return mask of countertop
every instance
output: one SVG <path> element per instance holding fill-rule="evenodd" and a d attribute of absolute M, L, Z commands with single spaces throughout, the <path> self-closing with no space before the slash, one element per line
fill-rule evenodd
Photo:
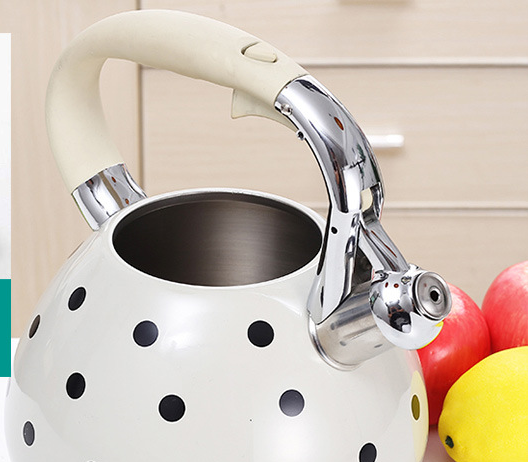
<path fill-rule="evenodd" d="M 431 428 L 425 457 L 423 462 L 452 462 L 452 459 L 448 456 L 443 447 L 437 434 L 436 428 Z M 2 418 L 0 421 L 0 462 L 10 462 L 7 452 L 4 433 L 4 423 Z M 0 412 L 3 417 L 4 403 L 9 378 L 2 378 L 0 380 Z M 13 358 L 18 343 L 18 339 L 12 339 L 11 349 Z"/>

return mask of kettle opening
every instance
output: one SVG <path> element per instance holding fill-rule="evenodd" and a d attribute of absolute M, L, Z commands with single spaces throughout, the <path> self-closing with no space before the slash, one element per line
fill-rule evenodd
<path fill-rule="evenodd" d="M 138 270 L 158 278 L 179 283 L 204 286 L 228 286 L 252 284 L 272 280 L 294 272 L 312 261 L 318 254 L 322 241 L 322 233 L 318 224 L 309 216 L 295 207 L 265 196 L 235 192 L 214 192 L 175 196 L 148 203 L 130 213 L 117 225 L 113 235 L 113 244 L 116 251 L 123 260 Z"/>

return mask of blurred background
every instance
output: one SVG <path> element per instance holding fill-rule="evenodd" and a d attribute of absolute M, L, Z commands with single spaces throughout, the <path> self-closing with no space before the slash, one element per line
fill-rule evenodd
<path fill-rule="evenodd" d="M 177 9 L 202 14 L 234 25 L 269 42 L 298 61 L 342 101 L 372 141 L 385 181 L 386 199 L 382 224 L 409 261 L 439 273 L 471 295 L 479 305 L 491 281 L 501 270 L 528 257 L 528 3 L 524 0 L 443 0 L 223 0 L 182 1 L 171 0 L 0 0 L 0 32 L 12 32 L 12 336 L 22 335 L 40 296 L 63 262 L 91 232 L 62 183 L 48 145 L 44 117 L 45 92 L 50 72 L 62 49 L 83 29 L 106 16 L 126 10 L 160 8 Z M 112 131 L 132 173 L 149 195 L 190 187 L 233 186 L 268 191 L 297 200 L 325 215 L 328 204 L 322 178 L 309 148 L 284 127 L 270 121 L 253 118 L 230 120 L 230 90 L 127 62 L 112 61 L 106 64 L 102 78 L 103 102 Z"/>
<path fill-rule="evenodd" d="M 10 168 L 11 144 L 11 96 L 11 61 L 10 56 L 11 44 L 11 37 L 9 33 L 2 33 L 0 29 L 0 279 L 11 279 L 11 215 L 10 211 L 11 201 Z M 3 306 L 0 310 L 3 314 L 4 310 L 10 311 L 8 307 Z M 6 316 L 1 319 L 8 319 L 10 316 Z"/>

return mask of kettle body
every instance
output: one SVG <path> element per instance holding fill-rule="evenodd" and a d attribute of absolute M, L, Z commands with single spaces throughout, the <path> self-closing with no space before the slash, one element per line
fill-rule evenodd
<path fill-rule="evenodd" d="M 440 276 L 407 263 L 380 223 L 384 194 L 381 174 L 368 140 L 345 107 L 320 83 L 280 51 L 243 31 L 207 18 L 174 11 L 145 10 L 123 13 L 98 22 L 79 35 L 63 52 L 49 81 L 46 110 L 49 140 L 64 181 L 94 234 L 74 252 L 45 292 L 18 347 L 6 404 L 5 423 L 9 453 L 13 462 L 162 462 L 168 460 L 234 462 L 419 462 L 423 459 L 428 431 L 427 398 L 416 350 L 433 340 L 450 308 L 449 289 Z M 189 190 L 148 198 L 130 176 L 105 125 L 98 85 L 100 71 L 107 58 L 127 59 L 233 88 L 232 117 L 259 115 L 282 123 L 308 144 L 319 164 L 330 197 L 327 222 L 306 207 L 270 194 L 234 189 Z"/>
<path fill-rule="evenodd" d="M 328 366 L 309 338 L 306 299 L 314 278 L 325 222 L 309 209 L 279 197 L 246 191 L 207 190 L 184 192 L 148 199 L 116 214 L 70 257 L 42 298 L 15 356 L 15 374 L 10 385 L 6 407 L 9 450 L 13 461 L 142 461 L 163 462 L 172 457 L 186 461 L 251 462 L 370 461 L 412 462 L 422 460 L 428 429 L 427 399 L 416 353 L 395 347 L 349 371 Z M 137 231 L 146 216 L 162 212 L 167 234 L 181 236 L 183 226 L 193 230 L 185 245 L 196 253 L 205 245 L 210 256 L 231 247 L 247 247 L 240 259 L 235 254 L 206 261 L 203 254 L 198 266 L 219 265 L 221 274 L 230 271 L 225 265 L 244 265 L 241 259 L 250 258 L 243 275 L 232 277 L 254 279 L 251 283 L 234 285 L 203 285 L 222 283 L 210 268 L 197 268 L 186 284 L 146 273 L 149 263 L 138 257 L 135 247 L 141 247 L 154 258 L 159 251 L 171 253 L 161 235 L 152 236 L 152 216 L 146 229 Z M 279 259 L 289 260 L 283 274 L 266 281 L 267 275 L 251 275 L 253 266 L 260 273 L 263 265 L 276 266 Z M 305 240 L 296 255 L 291 241 Z M 206 212 L 213 206 L 220 211 L 216 219 Z M 222 239 L 212 239 L 225 227 Z M 275 257 L 269 259 L 271 241 Z M 262 246 L 248 256 L 253 246 Z"/>

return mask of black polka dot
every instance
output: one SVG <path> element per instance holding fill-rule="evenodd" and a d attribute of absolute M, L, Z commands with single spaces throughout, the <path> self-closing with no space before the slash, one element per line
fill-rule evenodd
<path fill-rule="evenodd" d="M 163 419 L 169 422 L 175 422 L 180 420 L 184 416 L 186 409 L 184 401 L 178 396 L 174 395 L 167 395 L 160 401 L 159 408 L 159 412 Z"/>
<path fill-rule="evenodd" d="M 421 410 L 420 401 L 417 395 L 413 395 L 411 402 L 411 409 L 413 417 L 415 420 L 419 420 L 421 414 Z"/>
<path fill-rule="evenodd" d="M 301 393 L 295 390 L 289 390 L 284 392 L 280 398 L 279 403 L 280 408 L 284 414 L 290 417 L 294 417 L 299 415 L 303 411 L 305 404 L 304 398 Z"/>
<path fill-rule="evenodd" d="M 33 424 L 28 421 L 24 424 L 23 429 L 23 438 L 26 445 L 30 446 L 34 443 L 35 439 L 35 432 Z"/>
<path fill-rule="evenodd" d="M 71 375 L 68 379 L 66 384 L 66 388 L 68 396 L 73 399 L 77 399 L 81 397 L 85 392 L 86 384 L 84 377 L 80 373 L 76 372 Z"/>
<path fill-rule="evenodd" d="M 252 344 L 258 347 L 265 347 L 271 344 L 274 338 L 274 331 L 271 325 L 264 321 L 260 320 L 254 322 L 249 326 L 247 334 L 249 339 Z"/>
<path fill-rule="evenodd" d="M 29 331 L 29 337 L 31 340 L 36 333 L 38 329 L 40 322 L 40 315 L 37 315 L 31 324 Z"/>
<path fill-rule="evenodd" d="M 374 444 L 370 443 L 368 443 L 364 445 L 360 451 L 359 456 L 359 462 L 375 462 L 377 457 L 377 450 Z"/>
<path fill-rule="evenodd" d="M 83 287 L 78 287 L 78 288 L 74 290 L 70 297 L 68 302 L 68 306 L 71 311 L 74 311 L 78 309 L 82 305 L 85 300 L 86 296 L 86 289 Z"/>
<path fill-rule="evenodd" d="M 133 334 L 134 341 L 140 346 L 145 347 L 152 345 L 156 341 L 158 337 L 158 330 L 157 325 L 150 321 L 146 320 L 139 323 L 135 328 Z"/>

